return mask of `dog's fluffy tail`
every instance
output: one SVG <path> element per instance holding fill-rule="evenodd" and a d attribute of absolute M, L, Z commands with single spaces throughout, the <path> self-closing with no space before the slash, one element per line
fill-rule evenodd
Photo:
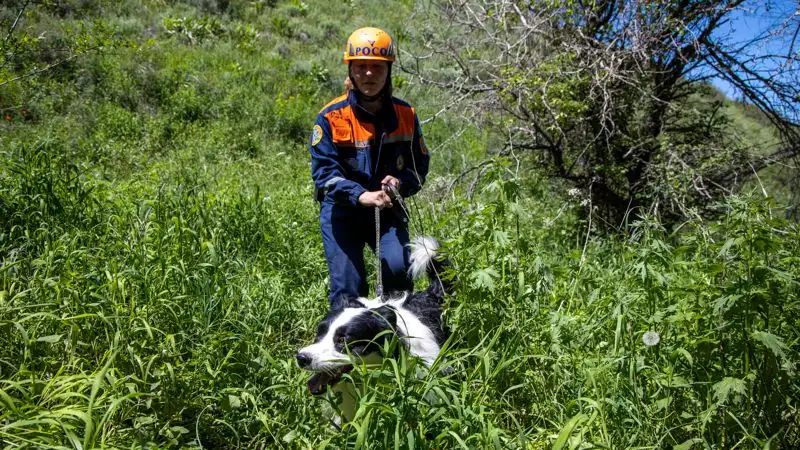
<path fill-rule="evenodd" d="M 428 292 L 442 299 L 445 293 L 451 293 L 452 283 L 445 274 L 446 269 L 451 266 L 450 260 L 442 258 L 439 252 L 439 244 L 437 240 L 431 237 L 422 236 L 420 237 L 415 237 L 409 245 L 411 251 L 409 272 L 414 279 L 420 278 L 423 274 L 427 274 L 431 282 Z"/>

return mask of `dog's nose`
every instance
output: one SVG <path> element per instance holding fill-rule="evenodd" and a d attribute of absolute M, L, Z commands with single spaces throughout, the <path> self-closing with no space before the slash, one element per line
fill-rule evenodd
<path fill-rule="evenodd" d="M 311 357 L 308 355 L 304 353 L 299 353 L 296 355 L 296 359 L 300 368 L 307 368 L 311 363 Z"/>

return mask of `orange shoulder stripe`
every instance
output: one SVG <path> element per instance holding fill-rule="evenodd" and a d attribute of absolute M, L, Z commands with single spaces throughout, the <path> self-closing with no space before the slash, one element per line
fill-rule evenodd
<path fill-rule="evenodd" d="M 342 95 L 340 96 L 335 98 L 326 104 L 320 111 L 320 113 L 326 109 L 327 108 L 335 104 L 343 101 L 347 99 L 347 95 Z"/>

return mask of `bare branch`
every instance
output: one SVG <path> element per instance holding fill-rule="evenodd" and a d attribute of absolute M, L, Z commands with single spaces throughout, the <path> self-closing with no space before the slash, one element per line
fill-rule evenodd
<path fill-rule="evenodd" d="M 514 122 L 498 131 L 508 143 L 501 154 L 517 149 L 527 150 L 551 175 L 591 189 L 593 205 L 606 209 L 597 222 L 617 223 L 632 210 L 656 210 L 687 215 L 694 207 L 691 202 L 704 202 L 730 190 L 717 180 L 730 166 L 739 181 L 747 175 L 737 168 L 751 160 L 758 170 L 757 151 L 731 140 L 724 109 L 713 101 L 701 111 L 682 112 L 675 106 L 691 104 L 704 83 L 719 76 L 728 80 L 779 129 L 789 149 L 800 143 L 800 129 L 794 119 L 800 117 L 800 82 L 795 83 L 800 66 L 777 52 L 753 52 L 774 38 L 773 32 L 763 32 L 745 42 L 733 42 L 733 37 L 721 31 L 746 0 L 612 0 L 578 1 L 568 9 L 552 2 L 521 2 L 510 0 L 441 0 L 436 4 L 447 20 L 422 24 L 422 50 L 401 68 L 422 82 L 452 91 L 460 108 L 469 108 L 490 123 L 499 115 Z M 786 64 L 763 67 L 763 61 L 787 60 Z M 674 183 L 687 183 L 688 189 L 672 189 Z"/>
<path fill-rule="evenodd" d="M 9 41 L 16 28 L 18 24 L 20 19 L 24 13 L 27 7 L 31 0 L 26 0 L 23 4 L 8 32 L 4 40 L 4 44 Z"/>
<path fill-rule="evenodd" d="M 35 76 L 42 73 L 46 72 L 60 65 L 70 61 L 74 59 L 83 54 L 84 53 L 74 53 L 68 57 L 56 62 L 49 65 L 43 68 L 34 70 L 32 71 L 7 80 L 0 83 L 0 87 L 19 80 Z"/>

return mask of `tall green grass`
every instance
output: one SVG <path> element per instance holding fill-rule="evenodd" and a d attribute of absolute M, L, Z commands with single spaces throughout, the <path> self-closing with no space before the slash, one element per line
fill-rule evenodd
<path fill-rule="evenodd" d="M 288 187 L 278 168 L 266 169 L 264 188 L 240 182 L 264 166 L 234 163 L 210 173 L 186 166 L 171 175 L 175 181 L 154 186 L 148 177 L 112 186 L 65 162 L 58 145 L 46 143 L 5 153 L 12 169 L 4 176 L 0 325 L 2 332 L 2 434 L 7 443 L 79 447 L 140 445 L 251 446 L 474 447 L 567 446 L 581 442 L 610 447 L 698 445 L 755 447 L 795 441 L 796 355 L 798 305 L 798 230 L 770 216 L 768 207 L 738 199 L 722 206 L 725 219 L 715 223 L 694 222 L 671 234 L 654 222 L 636 223 L 630 239 L 591 239 L 581 263 L 582 244 L 567 233 L 573 219 L 539 216 L 548 209 L 510 180 L 495 180 L 475 202 L 446 204 L 437 224 L 427 218 L 428 231 L 442 237 L 457 266 L 458 292 L 447 304 L 446 318 L 455 332 L 439 366 L 452 370 L 425 372 L 416 361 L 388 359 L 381 369 L 359 372 L 363 382 L 358 418 L 338 434 L 324 424 L 321 401 L 304 392 L 305 373 L 294 367 L 293 352 L 312 336 L 315 323 L 324 310 L 325 269 L 316 232 L 315 210 L 306 192 Z M 658 332 L 661 342 L 650 348 L 641 340 L 646 331 Z M 300 156 L 286 162 L 296 172 L 304 171 L 306 162 Z"/>

